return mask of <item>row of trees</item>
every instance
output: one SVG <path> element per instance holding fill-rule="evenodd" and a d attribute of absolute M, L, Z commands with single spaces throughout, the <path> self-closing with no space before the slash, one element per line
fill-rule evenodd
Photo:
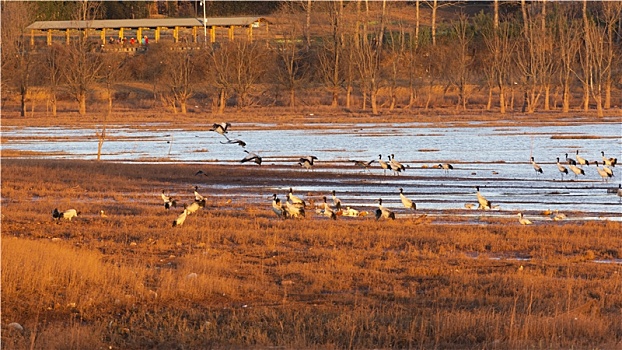
<path fill-rule="evenodd" d="M 281 3 L 273 39 L 251 42 L 241 38 L 234 41 L 196 47 L 186 44 L 152 44 L 146 52 L 130 56 L 124 53 L 102 51 L 98 43 L 80 35 L 68 45 L 56 45 L 33 51 L 22 31 L 33 16 L 33 3 L 8 3 L 3 6 L 3 19 L 10 14 L 11 26 L 3 24 L 2 77 L 3 91 L 13 91 L 21 96 L 22 115 L 25 115 L 27 91 L 34 86 L 45 88 L 54 114 L 58 93 L 70 94 L 78 103 L 80 114 L 86 114 L 88 95 L 95 85 L 105 89 L 108 100 L 108 112 L 112 110 L 115 88 L 122 82 L 135 81 L 150 82 L 154 99 L 160 101 L 176 112 L 185 113 L 190 98 L 210 99 L 220 114 L 229 106 L 281 103 L 296 107 L 301 95 L 308 96 L 324 90 L 332 108 L 359 108 L 377 114 L 382 109 L 419 107 L 428 108 L 438 89 L 455 91 L 455 108 L 466 109 L 475 90 L 488 92 L 487 109 L 497 108 L 502 114 L 515 105 L 514 94 L 519 91 L 521 109 L 529 113 L 558 107 L 552 96 L 561 95 L 560 107 L 565 112 L 578 107 L 587 111 L 593 105 L 600 116 L 615 103 L 622 103 L 619 93 L 622 86 L 622 19 L 622 2 L 515 2 L 510 4 L 518 11 L 501 11 L 497 1 L 490 3 L 491 11 L 467 15 L 469 5 L 441 25 L 436 25 L 436 9 L 441 5 L 434 0 L 427 3 L 432 11 L 433 26 L 420 26 L 420 2 L 408 3 L 354 1 L 308 2 L 287 2 Z M 83 1 L 76 11 L 76 18 L 87 19 L 96 17 L 101 13 L 100 3 Z M 400 14 L 414 8 L 415 20 L 406 20 Z M 573 102 L 572 95 L 582 96 L 580 103 Z"/>

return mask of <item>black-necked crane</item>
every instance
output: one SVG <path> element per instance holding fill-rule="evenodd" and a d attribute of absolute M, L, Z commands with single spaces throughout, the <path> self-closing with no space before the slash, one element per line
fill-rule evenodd
<path fill-rule="evenodd" d="M 604 165 L 603 164 L 603 169 L 610 177 L 614 177 L 615 176 L 612 169 Z"/>
<path fill-rule="evenodd" d="M 74 209 L 69 209 L 62 212 L 61 212 L 56 208 L 55 207 L 52 214 L 53 218 L 58 220 L 58 219 L 62 218 L 67 220 L 71 222 L 72 218 L 76 217 L 81 213 Z"/>
<path fill-rule="evenodd" d="M 569 166 L 570 170 L 574 173 L 576 178 L 578 178 L 578 175 L 583 175 L 585 176 L 584 170 L 580 168 L 575 165 L 571 164 L 569 164 Z"/>
<path fill-rule="evenodd" d="M 169 209 L 172 207 L 176 207 L 177 205 L 177 200 L 170 196 L 165 194 L 164 190 L 162 190 L 161 197 L 162 198 L 165 209 Z"/>
<path fill-rule="evenodd" d="M 530 225 L 533 223 L 528 219 L 524 218 L 522 213 L 520 211 L 518 214 L 519 219 L 519 223 L 522 225 Z"/>
<path fill-rule="evenodd" d="M 379 155 L 379 157 L 378 161 L 380 165 L 384 172 L 384 175 L 386 175 L 386 170 L 390 169 L 389 165 L 383 160 L 382 159 L 382 155 Z"/>
<path fill-rule="evenodd" d="M 601 154 L 604 164 L 608 166 L 615 167 L 615 166 L 617 163 L 617 158 L 606 158 L 604 152 L 605 151 L 601 151 Z"/>
<path fill-rule="evenodd" d="M 404 195 L 403 192 L 403 188 L 399 188 L 399 194 L 401 201 L 405 208 L 409 209 L 416 210 L 416 203 L 415 203 Z"/>
<path fill-rule="evenodd" d="M 531 163 L 537 175 L 538 173 L 542 174 L 543 173 L 542 168 L 535 162 L 534 157 L 531 157 Z"/>
<path fill-rule="evenodd" d="M 323 198 L 324 206 L 323 211 L 323 215 L 334 220 L 336 220 L 336 215 L 335 211 L 332 210 L 327 202 L 327 199 L 325 195 Z"/>
<path fill-rule="evenodd" d="M 242 163 L 249 162 L 253 162 L 259 165 L 261 165 L 262 161 L 262 158 L 256 154 L 254 153 L 252 153 L 246 150 L 243 150 L 248 154 L 239 162 Z"/>
<path fill-rule="evenodd" d="M 559 157 L 557 157 L 557 161 L 556 164 L 558 169 L 561 174 L 562 180 L 563 182 L 563 178 L 564 174 L 568 174 L 568 169 L 559 162 Z"/>
<path fill-rule="evenodd" d="M 448 163 L 442 163 L 444 164 L 439 164 L 438 167 L 444 170 L 445 173 L 448 173 L 449 171 L 454 169 L 452 165 Z"/>
<path fill-rule="evenodd" d="M 290 187 L 289 191 L 287 195 L 288 199 L 293 205 L 301 207 L 305 207 L 306 204 L 304 200 L 293 194 L 293 189 Z"/>
<path fill-rule="evenodd" d="M 210 131 L 214 131 L 222 135 L 224 135 L 228 132 L 228 128 L 231 127 L 231 124 L 227 122 L 222 122 L 224 123 L 214 123 L 212 129 L 211 127 Z"/>
<path fill-rule="evenodd" d="M 305 217 L 305 211 L 303 206 L 296 205 L 291 203 L 288 201 L 286 201 L 285 206 L 285 208 L 288 214 L 286 214 L 290 217 L 298 218 L 299 217 Z"/>
<path fill-rule="evenodd" d="M 375 160 L 368 161 L 368 162 L 357 160 L 349 160 L 349 162 L 354 162 L 354 165 L 362 168 L 369 171 L 369 169 L 374 161 Z"/>
<path fill-rule="evenodd" d="M 200 170 L 196 172 L 195 175 L 196 176 L 202 175 L 207 176 L 208 176 L 208 174 L 201 170 Z"/>
<path fill-rule="evenodd" d="M 619 184 L 617 193 L 617 197 L 618 195 L 622 201 L 622 184 Z"/>
<path fill-rule="evenodd" d="M 202 195 L 198 193 L 198 186 L 195 186 L 194 191 L 195 201 L 203 201 L 205 199 Z"/>
<path fill-rule="evenodd" d="M 187 210 L 187 214 L 190 215 L 194 213 L 200 209 L 201 208 L 205 207 L 206 201 L 207 200 L 203 199 L 199 201 L 196 201 L 196 200 L 189 205 L 184 208 Z"/>
<path fill-rule="evenodd" d="M 479 203 L 479 209 L 487 210 L 492 209 L 492 203 L 488 200 L 480 193 L 480 189 L 479 186 L 476 186 L 478 203 Z"/>
<path fill-rule="evenodd" d="M 186 208 L 185 208 L 183 212 L 173 221 L 172 226 L 172 227 L 179 226 L 183 225 L 183 224 L 185 221 L 188 214 L 188 212 Z"/>
<path fill-rule="evenodd" d="M 299 158 L 298 166 L 299 165 L 305 168 L 305 169 L 310 170 L 314 165 L 314 160 L 317 160 L 317 157 L 313 156 L 306 156 Z"/>
<path fill-rule="evenodd" d="M 405 166 L 403 165 L 399 162 L 395 160 L 395 158 L 394 154 L 391 154 L 390 160 L 389 164 L 391 168 L 394 172 L 395 174 L 399 175 L 399 172 L 405 171 Z"/>
<path fill-rule="evenodd" d="M 277 194 L 273 194 L 272 209 L 278 217 L 282 218 L 286 218 L 288 213 L 286 209 L 277 196 Z"/>
<path fill-rule="evenodd" d="M 567 217 L 564 213 L 560 213 L 558 212 L 560 211 L 556 210 L 555 211 L 552 215 L 552 220 L 557 221 L 561 221 L 566 219 Z"/>
<path fill-rule="evenodd" d="M 570 165 L 575 165 L 577 164 L 575 160 L 571 158 L 568 157 L 568 153 L 566 153 L 565 156 L 566 162 Z"/>
<path fill-rule="evenodd" d="M 381 198 L 377 200 L 378 204 L 378 208 L 375 213 L 375 217 L 377 221 L 381 218 L 383 218 L 395 220 L 395 213 L 387 209 L 382 206 L 382 200 Z"/>
<path fill-rule="evenodd" d="M 597 160 L 594 163 L 596 167 L 598 173 L 604 181 L 608 181 L 610 177 L 614 176 L 613 175 L 607 172 L 603 166 L 602 170 L 598 165 L 599 165 Z M 608 169 L 607 167 L 606 169 Z"/>
<path fill-rule="evenodd" d="M 342 205 L 342 203 L 340 199 L 336 197 L 336 192 L 334 189 L 332 192 L 332 199 L 335 206 L 338 212 L 339 210 L 340 212 Z"/>
<path fill-rule="evenodd" d="M 576 150 L 576 159 L 578 164 L 580 165 L 584 165 L 589 166 L 589 161 L 580 156 L 579 155 L 579 150 Z"/>
<path fill-rule="evenodd" d="M 220 141 L 221 144 L 237 144 L 244 148 L 246 146 L 246 142 L 243 141 L 239 139 L 230 139 L 225 135 L 227 134 L 223 134 L 227 140 L 226 142 Z"/>

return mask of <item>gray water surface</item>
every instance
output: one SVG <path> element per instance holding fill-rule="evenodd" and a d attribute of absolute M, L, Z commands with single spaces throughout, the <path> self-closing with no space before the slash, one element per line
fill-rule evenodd
<path fill-rule="evenodd" d="M 102 160 L 122 162 L 176 162 L 198 164 L 206 163 L 248 167 L 258 165 L 238 162 L 245 156 L 244 149 L 264 157 L 262 167 L 267 166 L 308 171 L 297 165 L 299 156 L 314 155 L 318 160 L 312 171 L 356 175 L 351 181 L 336 180 L 298 186 L 297 193 L 329 194 L 334 189 L 346 205 L 359 208 L 373 208 L 375 199 L 382 197 L 384 206 L 406 214 L 396 193 L 401 186 L 420 211 L 457 210 L 456 216 L 482 215 L 480 211 L 465 211 L 464 203 L 477 203 L 474 186 L 480 186 L 482 194 L 499 207 L 499 215 L 515 215 L 518 210 L 533 214 L 546 209 L 555 209 L 561 212 L 573 212 L 577 218 L 621 220 L 622 207 L 619 197 L 606 191 L 619 185 L 622 175 L 617 167 L 613 168 L 615 177 L 604 183 L 592 161 L 602 162 L 601 151 L 608 157 L 622 158 L 622 123 L 530 127 L 511 126 L 431 127 L 413 123 L 396 124 L 318 124 L 284 130 L 269 124 L 234 124 L 227 136 L 231 139 L 241 139 L 247 143 L 246 149 L 234 144 L 221 144 L 227 140 L 216 132 L 174 129 L 149 130 L 119 125 L 107 127 L 107 137 L 102 149 Z M 43 128 L 31 127 L 2 127 L 2 150 L 41 152 L 28 157 L 71 159 L 96 159 L 99 129 L 58 127 Z M 583 167 L 586 176 L 565 175 L 563 181 L 555 163 L 557 156 L 565 164 L 565 154 L 574 159 L 577 152 L 593 164 Z M 408 168 L 397 177 L 389 171 L 385 177 L 377 162 L 379 154 L 385 160 L 391 154 Z M 258 191 L 275 191 L 283 194 L 291 185 L 276 181 L 272 188 L 239 188 L 240 195 L 252 201 Z M 352 159 L 368 161 L 376 160 L 368 171 L 352 166 Z M 451 163 L 455 169 L 448 172 L 432 167 L 440 163 Z M 537 175 L 529 161 L 532 155 L 544 171 Z"/>

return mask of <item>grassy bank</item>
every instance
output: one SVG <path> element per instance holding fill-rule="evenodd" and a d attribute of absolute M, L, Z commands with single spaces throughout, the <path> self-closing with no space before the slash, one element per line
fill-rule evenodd
<path fill-rule="evenodd" d="M 328 219 L 309 215 L 303 220 L 280 220 L 271 212 L 270 201 L 252 205 L 238 198 L 208 197 L 207 207 L 190 216 L 182 227 L 170 227 L 180 209 L 164 210 L 159 191 L 191 181 L 194 168 L 182 165 L 146 165 L 44 160 L 2 160 L 2 342 L 4 348 L 146 348 L 344 348 L 618 348 L 622 343 L 622 265 L 598 262 L 622 259 L 621 223 L 597 222 L 519 226 L 515 219 L 481 225 L 433 224 L 412 220 L 376 221 L 371 217 Z M 274 175 L 267 169 L 249 171 L 242 167 L 236 174 L 206 164 L 207 186 L 244 181 L 266 181 Z M 82 213 L 71 221 L 54 222 L 51 210 L 76 208 Z M 12 321 L 23 325 L 23 332 L 7 326 Z"/>

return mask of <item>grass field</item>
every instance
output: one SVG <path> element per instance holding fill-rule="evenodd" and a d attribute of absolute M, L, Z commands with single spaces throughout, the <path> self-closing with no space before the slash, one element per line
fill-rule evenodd
<path fill-rule="evenodd" d="M 160 190 L 186 185 L 194 168 L 186 165 L 154 165 L 96 162 L 4 159 L 2 166 L 2 344 L 5 349 L 42 348 L 66 349 L 101 348 L 133 349 L 244 348 L 591 348 L 619 348 L 622 344 L 622 228 L 619 222 L 554 223 L 524 227 L 515 220 L 470 224 L 438 224 L 415 220 L 375 221 L 373 217 L 341 218 L 335 221 L 309 214 L 302 220 L 280 220 L 273 214 L 267 193 L 264 205 L 207 194 L 207 206 L 189 217 L 182 227 L 170 227 L 181 208 L 163 209 Z M 233 173 L 216 166 L 206 165 L 207 187 L 242 181 L 267 181 L 271 170 L 241 167 Z M 80 210 L 78 218 L 56 222 L 50 214 L 54 208 Z M 192 202 L 191 186 L 181 202 Z M 12 321 L 20 324 L 24 330 L 17 330 Z"/>

